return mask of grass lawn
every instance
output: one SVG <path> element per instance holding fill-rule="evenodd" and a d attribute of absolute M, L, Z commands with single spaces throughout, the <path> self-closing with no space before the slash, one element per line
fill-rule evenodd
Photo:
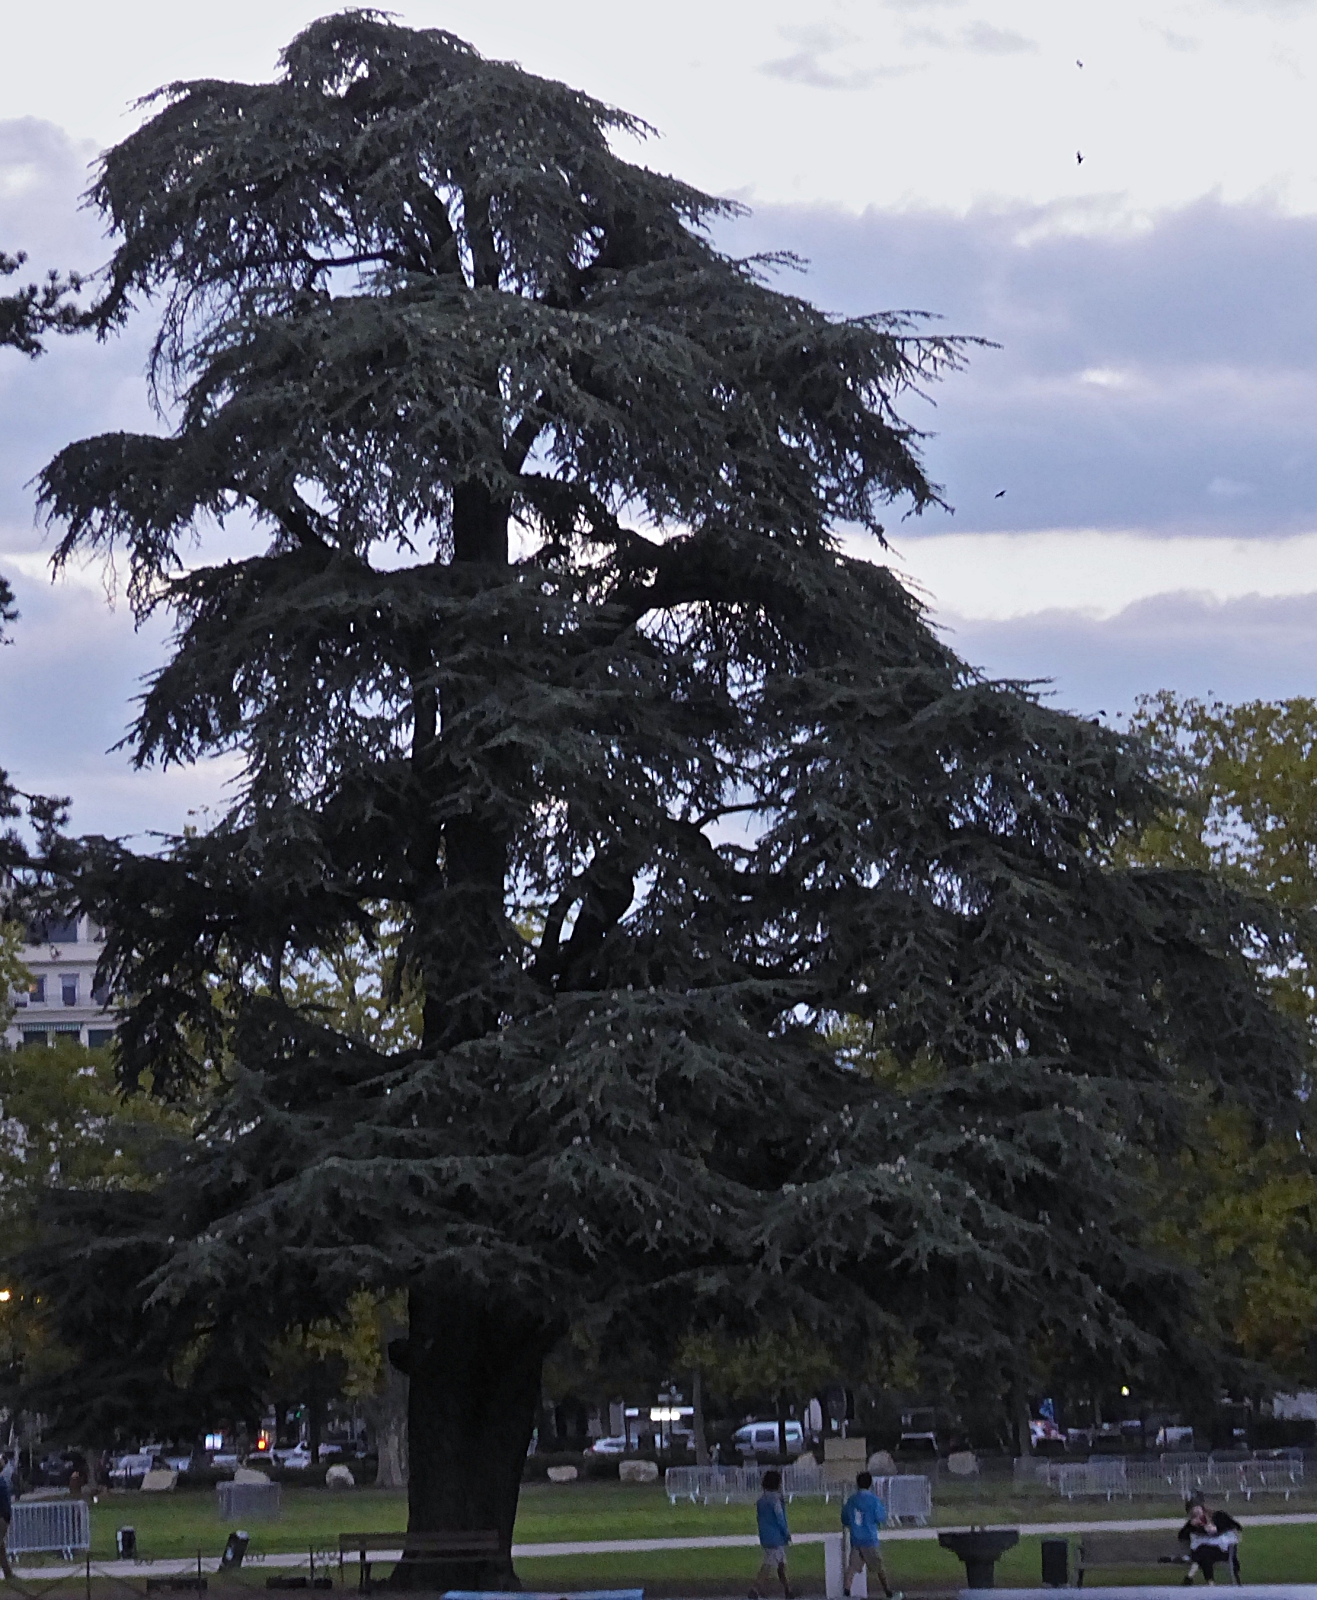
<path fill-rule="evenodd" d="M 563 1486 L 534 1483 L 523 1488 L 515 1536 L 522 1543 L 754 1533 L 753 1507 L 670 1505 L 660 1487 L 589 1482 Z M 743 1593 L 757 1563 L 753 1548 L 520 1559 L 517 1568 L 526 1587 L 646 1586 L 656 1593 Z M 136 1529 L 139 1556 L 150 1560 L 218 1553 L 227 1534 L 213 1492 L 190 1492 L 170 1495 L 104 1495 L 92 1512 L 93 1559 L 113 1557 L 116 1528 L 127 1523 Z M 343 1531 L 402 1532 L 406 1518 L 405 1494 L 396 1491 L 284 1489 L 279 1522 L 251 1525 L 252 1555 L 318 1550 L 318 1563 Z M 945 1525 L 1175 1516 L 1177 1505 L 1169 1500 L 1068 1503 L 1052 1497 L 1012 1495 L 1005 1484 L 994 1498 L 983 1487 L 954 1485 L 935 1492 L 936 1521 Z M 1245 1537 L 1243 1561 L 1247 1581 L 1296 1581 L 1317 1575 L 1317 1525 L 1252 1529 Z M 893 1582 L 901 1588 L 957 1588 L 963 1568 L 933 1541 L 890 1541 L 886 1555 Z M 1027 1538 L 998 1565 L 999 1582 L 1007 1585 L 1039 1582 L 1039 1539 Z M 832 1531 L 838 1527 L 838 1505 L 799 1499 L 788 1508 L 793 1532 Z M 808 1592 L 822 1592 L 823 1555 L 821 1546 L 802 1546 L 793 1552 L 793 1571 Z M 1112 1571 L 1112 1581 L 1166 1581 L 1162 1572 Z M 1298 1502 L 1255 1501 L 1248 1511 L 1307 1509 Z M 265 1574 L 258 1562 L 251 1580 L 262 1586 Z"/>
<path fill-rule="evenodd" d="M 757 1568 L 757 1552 L 750 1549 L 659 1552 L 641 1555 L 605 1555 L 517 1561 L 517 1570 L 527 1588 L 642 1585 L 670 1593 L 680 1592 L 680 1579 L 691 1580 L 687 1591 L 744 1593 Z M 1252 1529 L 1244 1535 L 1241 1558 L 1245 1582 L 1311 1582 L 1317 1574 L 1317 1525 Z M 883 1555 L 892 1586 L 909 1590 L 957 1590 L 963 1586 L 964 1566 L 933 1540 L 889 1542 Z M 1041 1581 L 1041 1537 L 1026 1537 L 996 1565 L 998 1586 L 1037 1587 Z M 824 1575 L 822 1546 L 806 1546 L 792 1552 L 790 1566 L 793 1585 L 798 1579 L 806 1594 L 821 1595 Z M 1118 1584 L 1179 1583 L 1181 1571 L 1155 1567 L 1146 1570 L 1114 1569 L 1091 1580 Z M 1072 1578 L 1078 1539 L 1071 1535 Z"/>

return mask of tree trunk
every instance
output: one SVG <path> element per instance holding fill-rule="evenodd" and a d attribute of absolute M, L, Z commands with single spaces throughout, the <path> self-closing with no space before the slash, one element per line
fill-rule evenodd
<path fill-rule="evenodd" d="M 500 1556 L 482 1567 L 439 1560 L 401 1564 L 391 1581 L 394 1587 L 435 1591 L 517 1586 L 510 1553 L 521 1479 L 540 1396 L 544 1356 L 552 1339 L 543 1323 L 496 1303 L 462 1293 L 450 1295 L 430 1287 L 413 1289 L 410 1296 L 410 1333 L 405 1343 L 391 1347 L 391 1357 L 408 1374 L 409 1532 L 497 1532 Z"/>
<path fill-rule="evenodd" d="M 1012 1402 L 1017 1439 L 1018 1454 L 1022 1457 L 1030 1457 L 1033 1453 L 1032 1438 L 1030 1428 L 1030 1412 L 1027 1388 L 1023 1379 L 1017 1379 L 1012 1387 Z"/>
<path fill-rule="evenodd" d="M 319 1464 L 323 1425 L 323 1402 L 321 1391 L 320 1375 L 317 1366 L 313 1365 L 311 1369 L 307 1407 L 308 1411 L 308 1433 L 311 1461 L 313 1465 Z"/>
<path fill-rule="evenodd" d="M 374 1437 L 378 1461 L 376 1487 L 391 1489 L 406 1488 L 408 1481 L 408 1428 L 407 1421 L 409 1380 L 390 1360 L 386 1360 L 382 1382 L 376 1393 L 362 1400 L 363 1408 Z M 386 1350 L 406 1331 L 391 1319 L 382 1331 Z"/>
<path fill-rule="evenodd" d="M 697 1465 L 706 1467 L 709 1463 L 709 1454 L 705 1431 L 702 1394 L 702 1373 L 697 1367 L 692 1373 L 692 1391 L 694 1446 Z"/>

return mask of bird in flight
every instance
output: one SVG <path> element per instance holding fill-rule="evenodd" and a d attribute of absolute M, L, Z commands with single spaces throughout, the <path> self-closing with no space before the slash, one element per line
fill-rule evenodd
<path fill-rule="evenodd" d="M 1084 64 L 1081 59 L 1076 58 L 1076 66 L 1082 69 Z"/>
<path fill-rule="evenodd" d="M 1085 158 L 1081 152 L 1077 151 L 1076 156 L 1077 164 L 1082 165 Z"/>
<path fill-rule="evenodd" d="M 1006 493 L 1005 489 L 997 492 L 994 496 L 994 498 L 1000 498 L 1004 497 Z"/>

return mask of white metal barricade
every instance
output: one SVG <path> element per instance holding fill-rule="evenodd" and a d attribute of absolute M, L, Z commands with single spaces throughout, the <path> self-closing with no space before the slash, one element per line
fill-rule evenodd
<path fill-rule="evenodd" d="M 220 1518 L 227 1522 L 240 1523 L 251 1520 L 273 1520 L 279 1518 L 281 1511 L 281 1494 L 279 1485 L 271 1482 L 255 1483 L 224 1481 L 216 1485 Z"/>
<path fill-rule="evenodd" d="M 932 1513 L 931 1481 L 928 1477 L 919 1475 L 901 1475 L 875 1481 L 874 1488 L 884 1500 L 891 1519 L 897 1522 L 913 1522 L 921 1526 L 926 1525 Z"/>
<path fill-rule="evenodd" d="M 701 1503 L 753 1503 L 762 1492 L 763 1467 L 668 1467 L 664 1480 L 665 1491 L 674 1505 L 679 1498 Z M 855 1487 L 854 1473 L 838 1473 L 835 1462 L 820 1466 L 808 1458 L 780 1469 L 783 1495 L 787 1500 L 802 1498 L 844 1499 Z M 931 1482 L 927 1476 L 903 1475 L 874 1478 L 873 1489 L 886 1504 L 892 1521 L 927 1522 L 932 1510 Z"/>
<path fill-rule="evenodd" d="M 1235 1495 L 1250 1501 L 1255 1495 L 1281 1495 L 1286 1499 L 1305 1484 L 1305 1463 L 1301 1456 L 1265 1457 L 1261 1459 L 1218 1460 L 1202 1457 L 1186 1459 L 1167 1455 L 1157 1459 L 1095 1458 L 1083 1463 L 1050 1463 L 1046 1477 L 1051 1488 L 1068 1499 L 1084 1496 L 1103 1496 L 1107 1498 L 1163 1497 L 1185 1499 L 1196 1492 L 1227 1501 Z"/>
<path fill-rule="evenodd" d="M 62 1553 L 71 1560 L 75 1551 L 88 1551 L 90 1544 L 90 1517 L 88 1505 L 80 1499 L 19 1502 L 13 1504 L 7 1547 L 11 1556 L 41 1553 Z"/>

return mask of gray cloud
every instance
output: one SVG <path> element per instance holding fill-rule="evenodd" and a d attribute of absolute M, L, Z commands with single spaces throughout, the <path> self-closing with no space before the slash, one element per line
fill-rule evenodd
<path fill-rule="evenodd" d="M 1025 36 L 1014 31 L 1001 29 L 982 21 L 975 21 L 953 35 L 937 29 L 925 27 L 908 29 L 904 40 L 911 45 L 925 45 L 944 50 L 965 50 L 975 54 L 999 56 L 1033 52 L 1037 49 L 1036 43 Z"/>
<path fill-rule="evenodd" d="M 766 75 L 806 86 L 825 89 L 857 90 L 870 86 L 878 76 L 877 70 L 855 70 L 840 73 L 823 65 L 818 52 L 802 49 L 788 56 L 764 63 L 760 69 Z"/>
<path fill-rule="evenodd" d="M 933 512 L 921 524 L 929 532 L 954 527 L 1013 530 L 1074 526 L 1271 535 L 1317 526 L 1317 298 L 1311 290 L 1311 263 L 1317 253 L 1317 218 L 1283 216 L 1262 204 L 1230 206 L 1208 200 L 1162 216 L 1138 231 L 1079 233 L 1062 207 L 978 210 L 963 217 L 915 210 L 854 215 L 820 208 L 766 206 L 723 236 L 736 251 L 789 248 L 810 260 L 807 275 L 783 279 L 783 286 L 843 313 L 916 306 L 942 315 L 935 331 L 984 336 L 1002 348 L 969 352 L 969 369 L 934 387 L 935 406 L 910 397 L 905 408 L 913 423 L 936 433 L 926 444 L 928 466 L 958 511 L 956 524 Z"/>
<path fill-rule="evenodd" d="M 875 68 L 857 68 L 830 64 L 823 58 L 838 56 L 856 41 L 854 36 L 823 23 L 780 28 L 781 36 L 799 48 L 785 57 L 764 63 L 759 70 L 766 75 L 805 86 L 830 90 L 859 90 L 869 86 L 880 78 L 905 75 L 911 69 L 906 66 Z"/>
<path fill-rule="evenodd" d="M 961 37 L 964 47 L 976 53 L 994 55 L 1003 55 L 1034 52 L 1037 48 L 1036 42 L 1021 34 L 1007 29 L 1000 29 L 982 21 L 975 21 L 966 28 Z"/>
<path fill-rule="evenodd" d="M 32 498 L 27 482 L 64 443 L 88 433 L 124 428 L 154 431 L 158 426 L 147 404 L 141 378 L 146 352 L 146 329 L 137 327 L 103 345 L 89 338 L 54 339 L 47 354 L 35 363 L 12 350 L 0 350 L 0 550 L 33 547 Z M 73 143 L 60 129 L 34 119 L 0 122 L 0 250 L 28 252 L 27 272 L 35 279 L 50 269 L 91 271 L 103 263 L 109 251 L 97 219 L 79 205 L 88 181 L 94 147 Z"/>
<path fill-rule="evenodd" d="M 72 795 L 75 801 L 73 823 L 78 830 L 119 834 L 181 829 L 191 808 L 222 803 L 224 766 L 206 762 L 193 771 L 133 771 L 127 753 L 111 748 L 122 739 L 144 679 L 163 658 L 165 629 L 161 621 L 136 631 L 126 606 L 109 607 L 98 585 L 77 580 L 54 583 L 1 560 L 13 582 L 21 614 L 12 643 L 0 648 L 0 763 L 28 791 Z"/>
<path fill-rule="evenodd" d="M 1130 710 L 1139 694 L 1165 688 L 1199 696 L 1219 695 L 1234 700 L 1312 695 L 1317 681 L 1317 594 L 1280 598 L 1251 597 L 1223 603 L 1190 593 L 1162 595 L 1133 605 L 1108 620 L 1098 620 L 1078 612 L 1056 611 L 994 623 L 946 618 L 943 633 L 959 654 L 995 677 L 1050 681 L 1047 696 L 1061 707 L 1089 715 L 1105 712 L 1109 721 Z"/>
<path fill-rule="evenodd" d="M 938 434 L 927 442 L 928 465 L 960 512 L 954 523 L 938 513 L 901 529 L 902 545 L 922 531 L 1102 527 L 1244 535 L 1317 528 L 1317 298 L 1310 289 L 1317 220 L 1204 200 L 1127 234 L 1076 231 L 1060 207 L 973 212 L 963 217 L 917 210 L 856 216 L 818 208 L 766 207 L 720 236 L 736 252 L 786 247 L 812 259 L 808 275 L 784 277 L 782 286 L 843 313 L 916 305 L 944 315 L 939 328 L 999 340 L 936 390 L 936 408 L 909 396 L 910 419 Z M 78 826 L 109 831 L 181 826 L 189 808 L 220 799 L 220 769 L 178 775 L 132 774 L 123 755 L 104 753 L 121 737 L 142 678 L 161 660 L 160 632 L 135 633 L 123 608 L 111 613 L 94 587 L 49 584 L 14 571 L 4 553 L 37 548 L 28 480 L 66 440 L 106 429 L 156 427 L 141 383 L 146 332 L 132 329 L 117 342 L 61 341 L 37 364 L 0 351 L 0 568 L 15 574 L 23 614 L 13 646 L 0 651 L 0 758 L 26 785 L 75 794 Z M 1137 692 L 1164 686 L 1236 696 L 1309 692 L 1317 674 L 1317 598 L 1214 603 L 1174 595 L 1136 605 L 1108 621 L 1054 612 L 997 624 L 948 619 L 957 648 L 995 674 L 1056 678 L 1058 702 L 1089 712 L 1128 706 Z M 0 249 L 28 249 L 35 267 L 95 265 L 106 253 L 94 220 L 76 209 L 90 154 L 44 123 L 0 123 Z M 826 73 L 840 37 L 816 31 L 790 40 Z"/>
<path fill-rule="evenodd" d="M 1217 4 L 1228 10 L 1268 15 L 1277 17 L 1298 16 L 1312 11 L 1317 0 L 1216 0 Z"/>
<path fill-rule="evenodd" d="M 0 349 L 0 568 L 13 583 L 21 613 L 11 644 L 0 648 L 0 764 L 30 791 L 69 794 L 75 798 L 74 825 L 80 829 L 112 833 L 181 828 L 191 808 L 221 802 L 221 769 L 209 763 L 191 772 L 132 772 L 126 753 L 110 750 L 124 735 L 142 679 L 164 658 L 164 630 L 156 624 L 136 632 L 125 606 L 111 609 L 98 582 L 75 579 L 53 585 L 40 575 L 40 554 L 50 543 L 34 525 L 31 479 L 57 450 L 76 437 L 118 429 L 157 430 L 160 426 L 145 399 L 143 375 L 148 330 L 141 325 L 102 345 L 90 338 L 56 339 L 38 362 Z M 39 278 L 48 268 L 94 270 L 109 254 L 97 220 L 79 207 L 95 149 L 74 143 L 51 124 L 27 119 L 0 123 L 0 250 L 28 252 L 30 274 Z"/>

